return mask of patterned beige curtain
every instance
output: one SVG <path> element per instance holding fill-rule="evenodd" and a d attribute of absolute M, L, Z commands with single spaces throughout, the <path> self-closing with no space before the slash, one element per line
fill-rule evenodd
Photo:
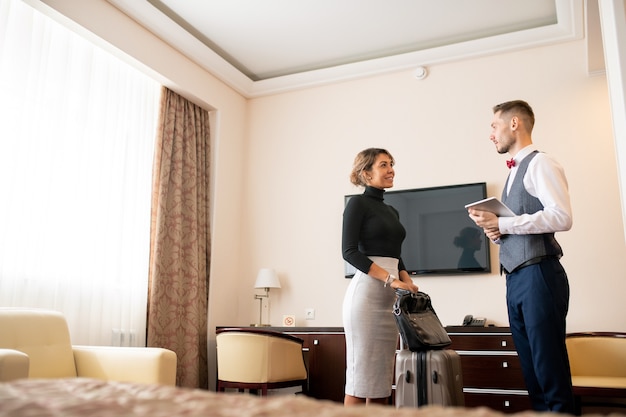
<path fill-rule="evenodd" d="M 208 388 L 207 343 L 208 277 L 210 253 L 209 190 L 210 133 L 208 112 L 164 87 L 162 92 L 160 116 L 154 162 L 149 287 L 147 345 L 168 348 L 176 352 L 178 359 L 177 386 L 197 388 Z"/>

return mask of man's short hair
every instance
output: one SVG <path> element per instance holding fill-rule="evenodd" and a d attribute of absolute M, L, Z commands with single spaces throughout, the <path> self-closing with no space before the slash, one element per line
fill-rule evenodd
<path fill-rule="evenodd" d="M 501 116 L 511 116 L 509 117 L 517 116 L 524 120 L 524 124 L 527 126 L 529 133 L 533 129 L 535 121 L 534 113 L 530 105 L 526 102 L 522 100 L 514 100 L 495 105 L 493 108 L 493 113 L 501 112 Z"/>

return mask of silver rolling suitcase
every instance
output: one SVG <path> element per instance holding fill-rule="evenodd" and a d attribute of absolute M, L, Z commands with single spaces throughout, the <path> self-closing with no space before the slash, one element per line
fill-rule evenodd
<path fill-rule="evenodd" d="M 446 349 L 440 350 L 430 350 L 418 352 L 414 352 L 407 349 L 401 349 L 397 355 L 396 360 L 396 382 L 395 401 L 396 407 L 418 407 L 429 404 L 445 406 L 464 406 L 463 386 L 460 355 L 453 350 Z"/>

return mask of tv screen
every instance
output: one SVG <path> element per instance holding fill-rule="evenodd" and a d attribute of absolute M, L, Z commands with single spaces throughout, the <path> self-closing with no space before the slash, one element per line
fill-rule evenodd
<path fill-rule="evenodd" d="M 400 220 L 406 230 L 406 237 L 402 246 L 402 259 L 409 274 L 413 276 L 432 274 L 446 275 L 451 274 L 470 274 L 490 272 L 490 257 L 488 241 L 482 230 L 475 225 L 468 215 L 465 204 L 486 198 L 486 183 L 475 183 L 416 189 L 392 191 L 385 191 L 384 198 L 386 204 L 393 206 L 399 213 Z M 346 262 L 345 276 L 350 279 L 357 270 Z M 344 197 L 346 202 L 354 195 L 348 195 Z"/>

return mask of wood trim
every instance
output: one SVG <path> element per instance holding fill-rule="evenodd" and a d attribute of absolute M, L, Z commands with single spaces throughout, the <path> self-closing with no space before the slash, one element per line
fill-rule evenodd
<path fill-rule="evenodd" d="M 579 396 L 607 397 L 620 398 L 626 398 L 626 388 L 595 387 L 577 386 L 573 386 L 573 391 L 574 395 Z"/>
<path fill-rule="evenodd" d="M 216 334 L 229 333 L 244 333 L 281 338 L 287 340 L 297 343 L 301 345 L 304 343 L 303 339 L 292 335 L 273 330 L 269 330 L 264 328 L 238 327 L 233 327 L 231 328 L 220 328 L 216 329 Z"/>
<path fill-rule="evenodd" d="M 626 338 L 626 332 L 576 332 L 574 333 L 569 333 L 565 336 L 568 338 L 583 337 L 609 337 L 622 338 Z"/>
<path fill-rule="evenodd" d="M 227 388 L 231 388 L 238 389 L 241 393 L 245 390 L 256 391 L 260 390 L 262 396 L 267 396 L 268 389 L 272 389 L 285 388 L 295 386 L 302 386 L 302 394 L 307 394 L 307 379 L 297 380 L 275 382 L 255 383 L 234 382 L 218 380 L 217 383 L 217 391 L 222 392 Z"/>

